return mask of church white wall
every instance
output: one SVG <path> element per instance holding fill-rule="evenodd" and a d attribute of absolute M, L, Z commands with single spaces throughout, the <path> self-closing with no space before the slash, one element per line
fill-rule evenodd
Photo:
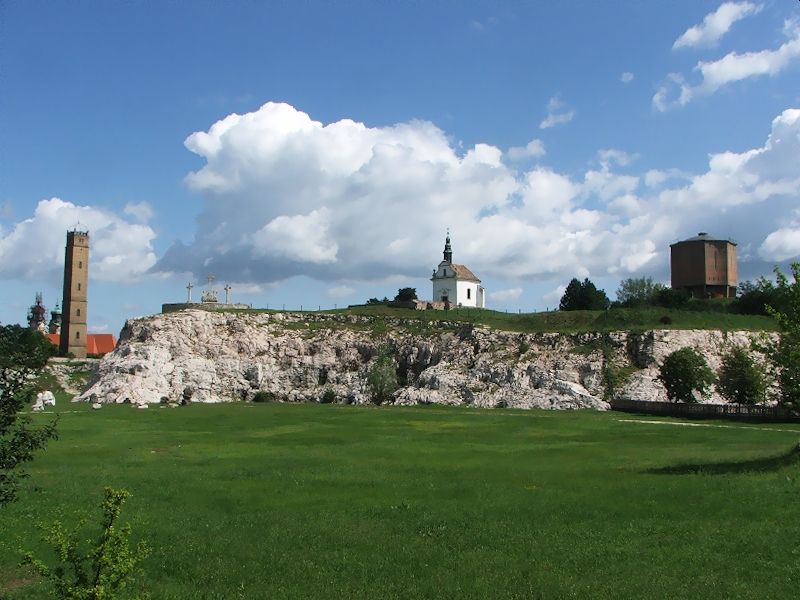
<path fill-rule="evenodd" d="M 457 288 L 455 278 L 442 278 L 433 280 L 433 296 L 432 300 L 437 301 L 442 301 L 443 296 L 446 296 L 451 304 L 456 305 L 457 303 Z"/>
<path fill-rule="evenodd" d="M 483 294 L 481 293 L 482 287 L 477 282 L 465 281 L 457 281 L 457 300 L 456 305 L 460 305 L 464 307 L 483 307 Z"/>

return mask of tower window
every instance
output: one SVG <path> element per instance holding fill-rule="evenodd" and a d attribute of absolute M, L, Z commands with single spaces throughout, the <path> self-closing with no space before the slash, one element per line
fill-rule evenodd
<path fill-rule="evenodd" d="M 76 316 L 80 316 L 81 312 L 80 308 L 77 308 L 76 311 Z"/>
<path fill-rule="evenodd" d="M 76 335 L 75 337 L 76 339 L 80 339 L 80 331 L 76 331 Z"/>
<path fill-rule="evenodd" d="M 82 261 L 79 261 L 78 266 L 78 268 L 82 268 Z"/>
<path fill-rule="evenodd" d="M 79 281 L 77 284 L 77 290 L 80 291 L 81 289 L 81 284 Z"/>

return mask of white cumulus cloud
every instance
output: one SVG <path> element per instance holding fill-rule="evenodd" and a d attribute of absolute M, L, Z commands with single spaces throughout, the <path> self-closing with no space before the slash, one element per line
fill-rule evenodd
<path fill-rule="evenodd" d="M 338 285 L 332 287 L 327 290 L 327 295 L 332 298 L 344 298 L 352 296 L 356 292 L 355 288 L 345 285 Z"/>
<path fill-rule="evenodd" d="M 620 81 L 623 83 L 629 83 L 634 80 L 634 74 L 630 72 L 623 72 L 620 77 Z"/>
<path fill-rule="evenodd" d="M 546 154 L 544 144 L 540 139 L 533 139 L 525 147 L 510 147 L 506 153 L 509 159 L 514 161 L 521 160 L 528 158 L 538 158 L 543 156 Z"/>
<path fill-rule="evenodd" d="M 0 238 L 0 277 L 23 279 L 49 279 L 57 282 L 62 278 L 66 232 L 75 228 L 90 231 L 90 276 L 99 280 L 123 282 L 139 278 L 157 261 L 152 245 L 156 233 L 148 226 L 140 223 L 132 223 L 107 210 L 91 206 L 82 206 L 57 198 L 40 201 L 31 217 L 17 223 Z"/>
<path fill-rule="evenodd" d="M 800 109 L 790 109 L 777 116 L 765 144 L 742 152 L 719 151 L 710 157 L 707 169 L 697 174 L 683 174 L 670 166 L 634 172 L 636 154 L 608 147 L 597 152 L 599 166 L 567 174 L 541 164 L 521 168 L 504 165 L 502 151 L 486 143 L 462 150 L 433 123 L 416 121 L 374 128 L 349 119 L 323 125 L 290 105 L 268 103 L 253 113 L 229 116 L 187 139 L 186 146 L 204 159 L 204 166 L 185 178 L 203 202 L 192 243 L 175 243 L 153 269 L 162 272 L 214 273 L 225 280 L 267 284 L 300 275 L 328 283 L 333 291 L 347 281 L 382 282 L 426 278 L 441 258 L 445 231 L 450 227 L 455 261 L 468 265 L 479 278 L 510 281 L 505 290 L 517 288 L 513 281 L 566 281 L 573 277 L 643 274 L 662 276 L 668 264 L 668 243 L 704 230 L 759 247 L 769 234 L 787 226 L 787 216 L 800 202 L 800 180 L 795 161 L 800 152 Z"/>
<path fill-rule="evenodd" d="M 673 49 L 689 47 L 703 47 L 715 45 L 730 29 L 736 22 L 748 16 L 754 15 L 761 11 L 763 5 L 745 1 L 746 2 L 726 2 L 720 5 L 716 11 L 705 16 L 701 24 L 690 27 L 674 42 Z"/>

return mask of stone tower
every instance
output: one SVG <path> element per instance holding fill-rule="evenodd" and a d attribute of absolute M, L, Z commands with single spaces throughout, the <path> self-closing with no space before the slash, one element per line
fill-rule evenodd
<path fill-rule="evenodd" d="M 75 230 L 67 232 L 64 272 L 62 310 L 62 320 L 60 340 L 60 350 L 62 354 L 72 353 L 76 358 L 85 358 L 87 343 L 87 303 L 89 252 L 89 236 L 88 231 L 84 232 Z"/>

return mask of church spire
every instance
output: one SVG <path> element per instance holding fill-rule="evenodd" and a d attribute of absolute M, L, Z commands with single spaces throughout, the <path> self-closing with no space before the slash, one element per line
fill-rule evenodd
<path fill-rule="evenodd" d="M 450 237 L 448 228 L 445 244 L 444 251 L 443 256 L 444 254 L 444 261 L 448 263 L 452 263 L 452 251 Z"/>

